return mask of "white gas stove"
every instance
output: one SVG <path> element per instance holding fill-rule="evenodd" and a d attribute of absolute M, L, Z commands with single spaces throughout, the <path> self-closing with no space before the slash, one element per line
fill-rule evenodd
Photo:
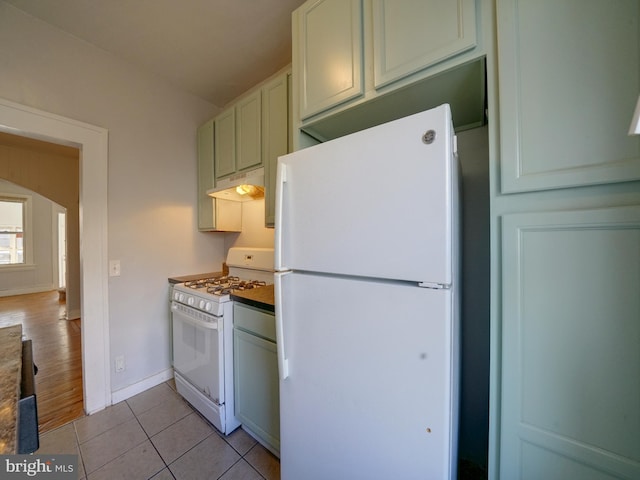
<path fill-rule="evenodd" d="M 228 434 L 241 425 L 234 415 L 233 381 L 233 310 L 231 296 L 233 292 L 256 288 L 273 283 L 274 250 L 266 248 L 230 248 L 226 260 L 229 270 L 228 275 L 178 284 L 174 286 L 171 305 L 173 329 L 174 374 L 178 392 L 224 434 Z"/>
<path fill-rule="evenodd" d="M 174 286 L 173 295 L 173 299 L 176 303 L 188 306 L 201 311 L 215 315 L 222 315 L 224 303 L 230 301 L 230 295 L 235 292 L 243 291 L 267 285 L 267 281 L 249 280 L 241 280 L 238 276 L 225 275 L 227 276 L 214 277 L 186 282 Z"/>

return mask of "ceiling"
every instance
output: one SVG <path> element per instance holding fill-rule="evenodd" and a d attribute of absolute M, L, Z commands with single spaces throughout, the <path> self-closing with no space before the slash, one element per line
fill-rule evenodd
<path fill-rule="evenodd" d="M 305 0 L 5 0 L 6 2 L 35 17 L 145 70 L 165 78 L 175 86 L 222 107 L 261 81 L 291 62 L 291 13 Z"/>

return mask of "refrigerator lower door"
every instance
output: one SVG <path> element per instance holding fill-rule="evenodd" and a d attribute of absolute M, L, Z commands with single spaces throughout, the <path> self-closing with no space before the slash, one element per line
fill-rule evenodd
<path fill-rule="evenodd" d="M 282 326 L 277 349 L 287 358 L 288 374 L 280 382 L 281 448 L 281 479 L 286 480 L 325 480 L 456 479 L 457 387 L 455 330 L 452 319 L 452 293 L 447 290 L 432 290 L 399 283 L 368 282 L 352 278 L 293 273 L 276 275 L 276 295 L 282 300 L 276 307 L 277 320 Z"/>

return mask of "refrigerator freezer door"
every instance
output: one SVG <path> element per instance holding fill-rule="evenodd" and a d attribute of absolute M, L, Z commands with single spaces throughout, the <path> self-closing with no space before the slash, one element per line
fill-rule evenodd
<path fill-rule="evenodd" d="M 276 228 L 276 270 L 298 270 L 433 283 L 452 283 L 452 227 L 457 166 L 453 150 L 454 141 L 449 105 L 433 109 L 280 157 L 278 169 Z"/>
<path fill-rule="evenodd" d="M 454 338 L 451 311 L 451 291 L 427 289 L 399 284 L 293 273 L 276 277 L 276 289 L 281 289 L 283 302 L 276 305 L 276 315 L 282 317 L 284 338 L 278 338 L 278 349 L 284 348 L 289 370 L 287 379 L 280 381 L 281 455 L 281 475 L 282 480 L 346 479 L 387 480 L 392 478 L 441 480 L 455 478 L 456 422 L 456 374 L 453 367 Z"/>

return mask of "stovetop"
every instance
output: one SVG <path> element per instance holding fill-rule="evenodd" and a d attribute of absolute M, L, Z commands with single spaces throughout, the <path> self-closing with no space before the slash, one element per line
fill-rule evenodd
<path fill-rule="evenodd" d="M 265 280 L 245 280 L 235 276 L 222 276 L 220 277 L 206 278 L 177 284 L 174 286 L 172 299 L 176 302 L 204 312 L 214 313 L 219 311 L 218 305 L 224 303 L 231 301 L 231 293 L 245 291 L 268 285 Z"/>
<path fill-rule="evenodd" d="M 232 301 L 230 297 L 232 293 L 242 292 L 273 284 L 273 258 L 274 252 L 272 248 L 247 248 L 231 247 L 228 252 L 226 262 L 229 270 L 224 269 L 225 275 L 216 276 L 178 283 L 174 285 L 172 299 L 176 303 L 206 312 L 214 312 L 222 308 L 221 304 Z"/>
<path fill-rule="evenodd" d="M 232 293 L 236 291 L 241 291 L 248 290 L 266 285 L 266 281 L 254 280 L 243 280 L 236 276 L 222 276 L 185 282 L 183 287 L 194 290 L 200 294 L 211 295 L 215 297 L 221 297 Z"/>

